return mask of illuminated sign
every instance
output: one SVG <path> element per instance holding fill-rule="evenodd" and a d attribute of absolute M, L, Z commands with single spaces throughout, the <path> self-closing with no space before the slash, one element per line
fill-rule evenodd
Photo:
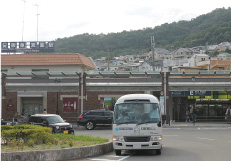
<path fill-rule="evenodd" d="M 43 53 L 54 52 L 54 49 L 55 45 L 54 41 L 40 41 L 38 42 L 2 42 L 1 45 L 1 53 Z"/>

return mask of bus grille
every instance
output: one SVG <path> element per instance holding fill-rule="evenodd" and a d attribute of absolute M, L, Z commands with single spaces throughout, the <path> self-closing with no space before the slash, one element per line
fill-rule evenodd
<path fill-rule="evenodd" d="M 139 136 L 133 137 L 128 136 L 124 136 L 124 137 L 125 142 L 149 142 L 150 140 L 150 136 L 141 136 L 143 137 Z"/>

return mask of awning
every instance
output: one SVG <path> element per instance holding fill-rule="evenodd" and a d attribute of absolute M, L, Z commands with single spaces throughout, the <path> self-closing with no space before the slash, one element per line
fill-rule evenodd
<path fill-rule="evenodd" d="M 18 94 L 18 97 L 43 97 L 45 95 L 41 94 L 36 94 L 28 93 L 26 94 Z"/>

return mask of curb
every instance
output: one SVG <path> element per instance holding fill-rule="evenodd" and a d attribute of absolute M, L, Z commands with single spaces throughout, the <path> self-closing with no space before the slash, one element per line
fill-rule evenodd
<path fill-rule="evenodd" d="M 187 125 L 181 124 L 183 125 L 169 125 L 171 126 L 167 125 L 164 125 L 163 128 L 218 128 L 231 127 L 231 125 L 227 124 L 228 125 L 223 124 L 225 125 L 202 125 L 198 124 L 192 125 Z"/>
<path fill-rule="evenodd" d="M 1 160 L 4 161 L 26 161 L 24 160 L 33 161 L 56 161 L 69 160 L 78 159 L 82 158 L 91 157 L 107 153 L 113 151 L 113 146 L 112 142 L 106 142 L 108 143 L 94 145 L 85 147 L 71 148 L 58 149 L 50 150 L 31 151 L 13 152 L 9 152 L 1 153 Z"/>

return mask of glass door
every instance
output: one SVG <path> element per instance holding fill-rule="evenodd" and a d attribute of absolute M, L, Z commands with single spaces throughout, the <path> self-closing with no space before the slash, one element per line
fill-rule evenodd
<path fill-rule="evenodd" d="M 31 115 L 36 114 L 42 113 L 42 104 L 32 103 L 25 103 L 23 104 L 22 113 L 21 111 L 22 115 L 23 115 L 27 117 Z"/>

